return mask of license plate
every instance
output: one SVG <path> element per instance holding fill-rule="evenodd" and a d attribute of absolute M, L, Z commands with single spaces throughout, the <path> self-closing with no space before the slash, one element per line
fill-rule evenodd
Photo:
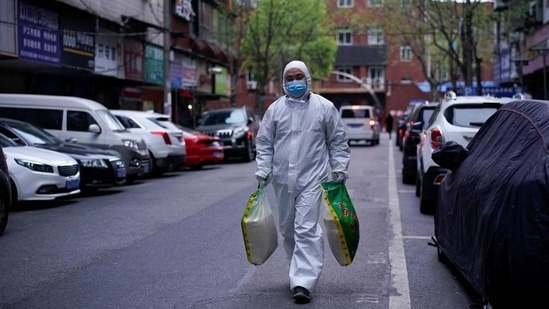
<path fill-rule="evenodd" d="M 214 151 L 213 154 L 215 157 L 220 157 L 222 154 L 222 152 L 220 151 Z"/>
<path fill-rule="evenodd" d="M 143 171 L 144 173 L 148 173 L 149 171 L 149 165 L 143 165 Z"/>
<path fill-rule="evenodd" d="M 362 127 L 364 125 L 360 124 L 348 124 L 349 129 L 350 128 L 357 129 Z"/>
<path fill-rule="evenodd" d="M 66 188 L 70 190 L 79 189 L 80 179 L 71 179 L 66 181 Z"/>
<path fill-rule="evenodd" d="M 126 172 L 125 168 L 121 168 L 117 170 L 117 176 L 118 178 L 122 178 L 126 177 Z"/>

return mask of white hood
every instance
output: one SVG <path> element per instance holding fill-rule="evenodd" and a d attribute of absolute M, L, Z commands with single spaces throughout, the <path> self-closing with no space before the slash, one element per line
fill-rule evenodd
<path fill-rule="evenodd" d="M 21 159 L 30 160 L 39 163 L 57 166 L 64 165 L 73 165 L 78 164 L 76 160 L 69 156 L 58 152 L 40 148 L 29 146 L 19 146 L 15 147 L 3 147 L 4 152 L 8 159 L 8 160 L 15 159 Z"/>

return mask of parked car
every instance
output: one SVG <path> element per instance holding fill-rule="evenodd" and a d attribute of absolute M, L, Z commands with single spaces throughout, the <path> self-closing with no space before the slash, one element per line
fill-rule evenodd
<path fill-rule="evenodd" d="M 397 122 L 396 139 L 396 146 L 398 146 L 399 150 L 403 151 L 402 143 L 402 139 L 404 135 L 404 133 L 407 127 L 409 117 L 413 109 L 416 104 L 415 103 L 413 104 L 409 104 L 402 116 L 401 116 Z"/>
<path fill-rule="evenodd" d="M 210 165 L 220 163 L 224 158 L 224 152 L 223 145 L 219 137 L 215 136 L 210 136 L 183 126 L 177 125 L 183 132 L 187 153 L 185 159 L 185 166 L 195 170 L 200 169 L 205 165 Z"/>
<path fill-rule="evenodd" d="M 430 102 L 426 101 L 425 103 L 416 104 L 410 114 L 407 118 L 408 120 L 403 134 L 402 141 L 403 154 L 402 159 L 402 182 L 405 184 L 414 184 L 416 180 L 417 168 L 417 146 L 420 141 L 420 131 L 422 131 L 426 128 L 430 118 L 432 116 L 433 112 L 438 104 L 437 102 Z M 415 130 L 411 130 L 414 125 Z"/>
<path fill-rule="evenodd" d="M 7 165 L 6 158 L 4 154 L 2 146 L 0 144 L 0 237 L 4 232 L 8 222 L 9 213 L 9 209 L 11 208 L 12 199 L 11 192 L 11 184 L 9 178 L 9 173 Z"/>
<path fill-rule="evenodd" d="M 4 118 L 0 118 L 0 133 L 12 140 L 19 145 L 33 146 L 63 153 L 68 155 L 75 159 L 79 164 L 80 168 L 80 189 L 83 191 L 93 191 L 100 188 L 107 188 L 124 183 L 126 178 L 126 170 L 124 161 L 120 154 L 113 150 L 103 149 L 76 143 L 67 143 L 63 142 L 48 132 L 41 128 L 29 123 L 11 119 Z"/>
<path fill-rule="evenodd" d="M 451 170 L 441 183 L 437 210 L 434 217 L 434 239 L 440 261 L 450 263 L 479 292 L 486 304 L 494 308 L 536 308 L 545 306 L 549 289 L 549 155 L 547 142 L 549 137 L 549 101 L 523 100 L 506 104 L 490 117 L 466 147 L 448 142 L 438 151 L 433 153 L 433 158 L 441 165 Z"/>
<path fill-rule="evenodd" d="M 151 157 L 151 173 L 158 175 L 179 169 L 184 165 L 186 153 L 185 141 L 183 138 L 183 132 L 172 123 L 170 116 L 153 112 L 130 110 L 111 110 L 111 113 L 115 115 L 125 128 L 131 132 L 140 136 L 144 139 Z"/>
<path fill-rule="evenodd" d="M 105 106 L 95 101 L 83 98 L 68 96 L 62 96 L 31 94 L 16 94 L 0 93 L 0 115 L 5 118 L 15 119 L 31 123 L 44 129 L 58 138 L 66 142 L 75 142 L 101 148 L 112 149 L 118 152 L 124 158 L 127 174 L 126 183 L 131 183 L 137 179 L 146 177 L 150 172 L 150 158 L 143 139 L 128 131 Z"/>
<path fill-rule="evenodd" d="M 249 162 L 255 159 L 256 151 L 256 137 L 259 129 L 260 121 L 251 108 L 247 106 L 241 107 L 232 107 L 207 111 L 203 113 L 197 127 L 194 129 L 207 135 L 220 137 L 223 144 L 225 158 L 232 157 L 239 157 L 245 162 Z"/>
<path fill-rule="evenodd" d="M 434 151 L 447 141 L 453 141 L 465 147 L 476 133 L 485 121 L 503 105 L 514 99 L 510 98 L 499 98 L 488 96 L 457 96 L 454 92 L 450 91 L 435 109 L 427 127 L 422 133 L 422 138 L 417 148 L 417 163 L 416 194 L 420 199 L 420 212 L 426 214 L 430 214 L 434 212 L 440 184 L 447 172 L 447 169 L 441 167 L 433 161 L 431 156 Z"/>
<path fill-rule="evenodd" d="M 58 152 L 31 146 L 20 146 L 3 135 L 0 135 L 0 144 L 3 148 L 7 163 L 11 184 L 13 202 L 22 201 L 52 200 L 73 195 L 80 193 L 80 179 L 79 166 L 77 161 L 69 156 Z"/>
<path fill-rule="evenodd" d="M 365 105 L 345 105 L 340 107 L 340 114 L 349 142 L 350 143 L 356 141 L 365 141 L 371 145 L 378 145 L 380 140 L 381 126 L 376 115 L 374 106 Z"/>

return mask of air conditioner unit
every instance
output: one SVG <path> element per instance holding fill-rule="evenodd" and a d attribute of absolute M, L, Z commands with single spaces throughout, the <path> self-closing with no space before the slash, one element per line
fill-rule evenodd
<path fill-rule="evenodd" d="M 256 90 L 257 88 L 257 81 L 247 81 L 247 89 L 250 90 Z"/>

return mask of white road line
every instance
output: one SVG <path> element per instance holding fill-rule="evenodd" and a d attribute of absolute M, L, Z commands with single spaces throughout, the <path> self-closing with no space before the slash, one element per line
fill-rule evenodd
<path fill-rule="evenodd" d="M 393 233 L 393 237 L 390 242 L 389 249 L 389 257 L 391 269 L 392 286 L 398 294 L 389 296 L 389 309 L 406 309 L 411 308 L 411 303 L 407 268 L 404 250 L 401 220 L 397 190 L 393 148 L 392 145 L 389 145 L 389 172 L 388 183 L 389 209 L 390 213 L 389 218 Z"/>

